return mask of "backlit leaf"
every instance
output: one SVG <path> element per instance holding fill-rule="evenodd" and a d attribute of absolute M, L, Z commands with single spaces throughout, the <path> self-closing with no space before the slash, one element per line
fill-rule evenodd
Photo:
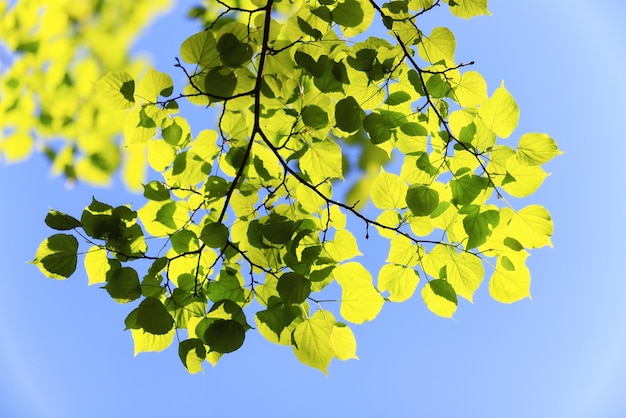
<path fill-rule="evenodd" d="M 342 288 L 341 306 L 340 311 L 343 318 L 348 321 L 354 323 L 362 323 L 374 319 L 378 314 L 382 308 L 384 301 L 382 297 L 373 285 L 373 280 L 371 275 L 361 264 L 354 262 L 349 262 L 334 268 L 333 275 Z"/>
<path fill-rule="evenodd" d="M 289 272 L 284 274 L 278 279 L 278 283 L 276 287 L 281 299 L 287 304 L 299 304 L 305 301 L 311 292 L 311 282 L 299 273 Z"/>
<path fill-rule="evenodd" d="M 365 113 L 356 100 L 351 95 L 337 102 L 335 109 L 335 114 L 336 126 L 343 131 L 349 133 L 354 132 L 361 128 Z"/>
<path fill-rule="evenodd" d="M 137 325 L 148 333 L 158 335 L 163 335 L 168 333 L 174 327 L 174 320 L 160 300 L 153 297 L 146 297 L 139 305 L 137 309 Z"/>
<path fill-rule="evenodd" d="M 45 222 L 49 227 L 58 230 L 70 230 L 81 226 L 81 222 L 71 216 L 56 210 L 50 209 L 49 213 L 46 215 Z"/>
<path fill-rule="evenodd" d="M 514 214 L 508 224 L 510 235 L 522 244 L 526 248 L 540 248 L 544 246 L 548 246 L 552 247 L 551 238 L 553 231 L 553 223 L 549 212 L 541 206 L 537 205 L 529 205 Z"/>
<path fill-rule="evenodd" d="M 129 109 L 135 105 L 134 90 L 135 92 L 135 83 L 132 77 L 126 71 L 111 71 L 104 75 L 96 84 L 96 88 L 99 94 L 112 106 L 117 109 Z"/>
<path fill-rule="evenodd" d="M 381 292 L 388 291 L 389 293 L 389 300 L 395 302 L 402 302 L 410 298 L 413 294 L 419 282 L 419 274 L 415 269 L 394 264 L 385 264 L 380 270 L 378 276 L 378 287 Z"/>
<path fill-rule="evenodd" d="M 479 107 L 479 115 L 485 125 L 500 137 L 504 138 L 508 138 L 517 126 L 520 112 L 518 107 L 515 101 L 511 95 L 506 89 L 503 82 L 490 98 Z"/>
<path fill-rule="evenodd" d="M 334 319 L 326 319 L 324 311 L 318 310 L 309 318 L 298 324 L 293 333 L 293 350 L 297 358 L 303 363 L 311 367 L 318 369 L 327 374 L 327 369 L 334 356 L 334 352 L 331 341 L 332 333 L 334 325 Z"/>
<path fill-rule="evenodd" d="M 530 133 L 522 135 L 518 144 L 517 157 L 520 163 L 527 165 L 538 165 L 546 163 L 556 156 L 563 153 L 559 150 L 555 141 L 546 134 L 538 133 Z"/>
<path fill-rule="evenodd" d="M 386 172 L 382 167 L 380 172 L 374 181 L 370 191 L 372 202 L 377 208 L 385 210 L 386 209 L 400 209 L 406 207 L 406 199 L 408 187 L 397 175 Z"/>
<path fill-rule="evenodd" d="M 439 194 L 437 191 L 426 186 L 418 185 L 413 185 L 408 188 L 405 200 L 412 213 L 417 216 L 425 216 L 431 214 L 439 204 Z"/>
<path fill-rule="evenodd" d="M 451 318 L 456 311 L 458 301 L 456 295 L 454 288 L 445 280 L 441 279 L 436 279 L 427 283 L 422 290 L 422 297 L 429 310 L 438 315 L 444 317 Z"/>
<path fill-rule="evenodd" d="M 496 300 L 503 303 L 512 303 L 530 296 L 530 273 L 525 265 L 525 261 L 527 254 L 525 252 L 516 257 L 511 256 L 507 257 L 508 263 L 512 263 L 514 269 L 504 263 L 505 257 L 498 257 L 495 270 L 490 279 L 489 286 L 490 295 Z"/>
<path fill-rule="evenodd" d="M 36 253 L 35 258 L 31 263 L 36 265 L 44 275 L 50 278 L 61 279 L 67 278 L 74 273 L 76 269 L 77 259 L 78 242 L 73 235 L 61 234 L 55 234 L 44 240 L 40 245 Z"/>

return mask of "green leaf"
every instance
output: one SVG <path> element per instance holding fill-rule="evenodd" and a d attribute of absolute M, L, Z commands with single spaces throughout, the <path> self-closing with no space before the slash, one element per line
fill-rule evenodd
<path fill-rule="evenodd" d="M 146 332 L 157 335 L 167 334 L 174 327 L 174 320 L 161 301 L 154 297 L 146 297 L 139 305 L 137 309 L 137 325 Z"/>
<path fill-rule="evenodd" d="M 298 66 L 304 69 L 309 73 L 315 77 L 321 77 L 324 71 L 324 69 L 320 67 L 313 57 L 302 51 L 296 51 L 294 57 L 295 60 Z"/>
<path fill-rule="evenodd" d="M 329 122 L 328 115 L 325 111 L 318 106 L 314 105 L 306 105 L 302 110 L 301 116 L 304 124 L 314 129 L 321 129 L 327 126 Z"/>
<path fill-rule="evenodd" d="M 158 181 L 152 181 L 147 184 L 143 185 L 144 190 L 143 195 L 146 199 L 157 201 L 164 201 L 170 199 L 170 191 L 162 182 Z"/>
<path fill-rule="evenodd" d="M 371 71 L 378 54 L 375 49 L 364 48 L 356 52 L 355 57 L 349 56 L 347 57 L 346 62 L 353 68 L 359 71 L 367 72 Z"/>
<path fill-rule="evenodd" d="M 143 107 L 139 110 L 139 120 L 136 126 L 136 127 L 140 127 L 150 129 L 156 128 L 156 122 L 147 114 L 146 109 L 147 108 Z"/>
<path fill-rule="evenodd" d="M 226 67 L 217 67 L 210 70 L 206 76 L 204 85 L 206 93 L 212 96 L 216 99 L 226 99 L 231 97 L 237 85 L 237 76 L 232 70 Z"/>
<path fill-rule="evenodd" d="M 187 370 L 193 374 L 202 371 L 201 363 L 206 357 L 206 349 L 202 340 L 195 338 L 190 338 L 179 343 L 179 350 L 178 348 L 179 357 Z"/>
<path fill-rule="evenodd" d="M 146 102 L 152 103 L 158 100 L 159 96 L 169 97 L 173 91 L 173 85 L 171 77 L 167 73 L 160 72 L 151 67 L 149 67 L 147 72 L 139 84 L 139 87 L 137 92 L 137 96 Z"/>
<path fill-rule="evenodd" d="M 335 118 L 337 127 L 345 132 L 350 133 L 357 131 L 362 127 L 362 123 L 365 116 L 365 113 L 360 106 L 354 97 L 349 96 L 337 102 L 335 109 Z"/>
<path fill-rule="evenodd" d="M 70 230 L 81 226 L 81 222 L 71 216 L 59 211 L 52 209 L 48 213 L 45 218 L 45 223 L 51 228 L 57 230 Z"/>
<path fill-rule="evenodd" d="M 422 136 L 427 136 L 428 132 L 423 126 L 418 123 L 412 122 L 408 122 L 400 126 L 400 130 L 405 134 L 409 136 L 415 136 L 413 137 Z"/>
<path fill-rule="evenodd" d="M 253 49 L 249 44 L 241 42 L 233 33 L 225 33 L 218 39 L 216 46 L 220 59 L 224 65 L 232 68 L 236 67 L 240 67 L 249 62 L 253 54 Z"/>
<path fill-rule="evenodd" d="M 216 302 L 227 299 L 236 302 L 245 302 L 245 294 L 241 284 L 239 272 L 229 268 L 225 268 L 220 271 L 219 280 L 208 283 L 208 289 L 206 292 L 207 296 L 211 301 Z"/>
<path fill-rule="evenodd" d="M 141 295 L 141 288 L 137 272 L 133 268 L 127 267 L 122 267 L 120 268 L 112 269 L 107 272 L 106 277 L 107 283 L 104 287 L 112 298 L 121 303 L 126 303 L 138 299 Z"/>
<path fill-rule="evenodd" d="M 319 30 L 314 28 L 307 22 L 298 16 L 297 21 L 298 26 L 302 32 L 312 37 L 316 40 L 321 39 L 323 35 Z M 311 10 L 312 13 L 318 15 L 315 11 L 324 8 L 318 8 L 320 9 Z M 322 13 L 319 10 L 318 13 Z M 324 9 L 328 10 L 327 8 Z"/>
<path fill-rule="evenodd" d="M 425 216 L 431 214 L 437 207 L 439 203 L 439 194 L 436 190 L 428 188 L 427 186 L 417 185 L 413 185 L 408 188 L 405 199 L 406 203 L 414 215 L 419 216 Z"/>
<path fill-rule="evenodd" d="M 505 246 L 515 251 L 520 251 L 524 249 L 524 248 L 520 242 L 515 239 L 510 237 L 506 237 L 503 242 Z"/>
<path fill-rule="evenodd" d="M 179 144 L 181 140 L 183 132 L 183 128 L 177 124 L 175 118 L 171 124 L 162 129 L 162 136 L 165 141 L 170 144 L 175 146 Z"/>
<path fill-rule="evenodd" d="M 362 23 L 364 18 L 364 13 L 359 2 L 356 0 L 346 0 L 346 1 L 338 4 L 332 11 L 333 20 L 338 24 L 344 27 L 355 27 Z"/>
<path fill-rule="evenodd" d="M 468 240 L 464 247 L 468 249 L 474 248 L 485 243 L 487 239 L 491 234 L 493 229 L 498 226 L 500 218 L 499 213 L 497 210 L 490 209 L 482 212 L 480 205 L 467 205 L 460 210 L 459 213 L 467 215 L 463 219 L 463 226 L 468 236 Z"/>
<path fill-rule="evenodd" d="M 446 280 L 440 279 L 435 279 L 427 283 L 422 290 L 422 296 L 425 303 L 429 310 L 438 315 L 444 317 L 451 318 L 456 310 L 458 302 L 455 290 Z"/>
<path fill-rule="evenodd" d="M 271 243 L 280 245 L 285 244 L 290 241 L 295 231 L 295 223 L 291 220 L 284 216 L 273 213 L 261 224 L 261 232 L 264 238 Z"/>
<path fill-rule="evenodd" d="M 203 228 L 200 235 L 202 242 L 211 248 L 223 248 L 227 244 L 229 236 L 229 231 L 227 226 L 221 223 L 207 223 Z"/>
<path fill-rule="evenodd" d="M 117 236 L 120 232 L 119 222 L 117 222 L 112 215 L 113 211 L 113 207 L 107 204 L 102 203 L 93 198 L 91 203 L 83 212 L 81 218 L 81 222 L 84 232 L 93 238 L 100 239 L 105 239 L 111 236 Z"/>
<path fill-rule="evenodd" d="M 203 335 L 204 343 L 208 345 L 211 351 L 214 351 L 220 353 L 229 353 L 235 351 L 241 347 L 245 339 L 245 330 L 242 324 L 235 320 L 217 319 L 209 325 Z"/>
<path fill-rule="evenodd" d="M 275 333 L 278 338 L 280 338 L 282 331 L 290 325 L 294 320 L 302 315 L 301 309 L 297 306 L 290 305 L 286 306 L 282 304 L 276 304 L 258 312 L 257 311 L 256 316 L 258 320 L 268 326 L 269 329 Z"/>
<path fill-rule="evenodd" d="M 230 187 L 230 183 L 223 178 L 218 176 L 209 176 L 206 181 L 205 186 L 205 192 L 210 199 L 215 199 L 220 198 L 226 195 Z"/>
<path fill-rule="evenodd" d="M 462 206 L 469 204 L 477 198 L 481 192 L 487 189 L 489 185 L 489 179 L 484 177 L 473 175 L 475 174 L 468 174 L 451 180 L 450 185 L 455 203 Z"/>
<path fill-rule="evenodd" d="M 390 1 L 392 2 L 385 3 L 383 4 L 383 8 L 389 10 L 392 14 L 396 14 L 407 13 L 408 11 L 408 5 L 406 1 Z"/>
<path fill-rule="evenodd" d="M 186 62 L 193 64 L 197 64 L 204 68 L 211 66 L 218 60 L 218 57 L 215 38 L 214 37 L 212 31 L 204 31 L 204 30 L 191 36 L 182 43 L 180 50 L 181 58 Z"/>
<path fill-rule="evenodd" d="M 276 289 L 284 303 L 288 305 L 291 304 L 299 304 L 304 302 L 311 293 L 311 281 L 299 273 L 292 272 L 288 272 L 279 277 Z"/>
<path fill-rule="evenodd" d="M 385 103 L 391 106 L 395 106 L 406 102 L 410 100 L 411 100 L 411 96 L 407 93 L 403 91 L 399 91 L 392 93 L 386 98 Z"/>
<path fill-rule="evenodd" d="M 66 279 L 76 271 L 77 260 L 78 242 L 73 235 L 61 234 L 55 234 L 44 240 L 39 246 L 34 259 L 31 263 L 37 266 L 46 277 L 58 279 Z"/>
<path fill-rule="evenodd" d="M 184 229 L 173 234 L 170 238 L 172 244 L 172 248 L 179 254 L 186 253 L 192 251 L 196 251 L 199 247 L 198 238 L 194 232 L 190 230 Z"/>
<path fill-rule="evenodd" d="M 363 122 L 363 127 L 369 135 L 372 143 L 376 144 L 380 144 L 387 141 L 391 138 L 392 132 L 387 122 L 383 116 L 378 113 L 373 112 L 364 117 Z"/>

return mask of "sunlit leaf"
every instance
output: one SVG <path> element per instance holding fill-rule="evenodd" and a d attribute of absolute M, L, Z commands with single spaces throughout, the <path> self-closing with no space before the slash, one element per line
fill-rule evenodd
<path fill-rule="evenodd" d="M 325 318 L 325 311 L 318 310 L 309 318 L 298 324 L 293 333 L 293 350 L 297 358 L 303 363 L 320 370 L 326 374 L 331 361 L 334 356 L 334 352 L 331 341 L 334 324 L 334 320 Z"/>
<path fill-rule="evenodd" d="M 422 290 L 422 297 L 428 309 L 439 316 L 451 318 L 456 311 L 458 302 L 454 288 L 445 280 L 441 279 L 436 279 L 427 283 Z"/>
<path fill-rule="evenodd" d="M 479 114 L 485 125 L 499 136 L 503 138 L 508 138 L 517 126 L 520 112 L 518 107 L 515 101 L 511 95 L 506 89 L 503 82 L 490 98 L 479 107 Z"/>
<path fill-rule="evenodd" d="M 55 234 L 44 240 L 40 245 L 36 253 L 35 258 L 31 263 L 36 265 L 44 275 L 50 278 L 61 279 L 67 278 L 74 273 L 76 269 L 77 259 L 78 242 L 73 235 L 61 234 Z"/>

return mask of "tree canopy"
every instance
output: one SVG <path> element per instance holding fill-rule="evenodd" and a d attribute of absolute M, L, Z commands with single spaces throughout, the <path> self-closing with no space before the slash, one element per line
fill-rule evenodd
<path fill-rule="evenodd" d="M 41 142 L 54 170 L 74 180 L 103 183 L 122 165 L 126 186 L 142 191 L 145 201 L 135 207 L 105 203 L 94 198 L 77 217 L 52 208 L 44 220 L 55 232 L 41 243 L 32 262 L 48 277 L 64 280 L 74 274 L 81 259 L 90 284 L 100 285 L 117 302 L 130 304 L 125 324 L 134 339 L 135 353 L 164 350 L 176 340 L 181 361 L 192 374 L 201 370 L 204 360 L 215 366 L 221 356 L 239 349 L 252 328 L 272 343 L 290 346 L 299 361 L 325 372 L 331 361 L 356 358 L 356 339 L 349 325 L 374 320 L 386 303 L 401 302 L 418 295 L 435 315 L 453 317 L 461 298 L 470 301 L 485 278 L 492 298 L 508 304 L 530 296 L 530 273 L 525 263 L 531 249 L 551 246 L 552 220 L 546 208 L 527 201 L 548 175 L 541 166 L 560 153 L 555 141 L 544 133 L 514 134 L 520 111 L 503 82 L 491 91 L 471 60 L 455 58 L 456 40 L 450 29 L 438 26 L 426 32 L 420 29 L 447 12 L 464 19 L 488 14 L 487 0 L 335 1 L 215 0 L 190 12 L 206 29 L 190 35 L 176 52 L 173 70 L 185 75 L 185 86 L 175 86 L 169 74 L 129 57 L 127 43 L 154 10 L 154 2 L 85 2 L 84 10 L 59 2 L 50 11 L 73 10 L 60 22 L 52 13 L 32 14 L 42 5 L 36 1 L 4 6 L 2 24 L 15 34 L 4 41 L 12 52 L 12 64 L 1 77 L 2 153 L 8 161 L 29 155 L 34 137 Z M 364 267 L 359 241 L 370 238 L 387 257 L 375 272 Z M 215 118 L 185 119 L 187 104 L 202 108 Z M 107 14 L 126 8 L 127 21 Z"/>

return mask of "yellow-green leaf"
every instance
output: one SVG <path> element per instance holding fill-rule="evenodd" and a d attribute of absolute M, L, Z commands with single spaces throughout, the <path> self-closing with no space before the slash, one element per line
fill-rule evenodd
<path fill-rule="evenodd" d="M 518 142 L 517 158 L 520 163 L 527 165 L 538 165 L 546 163 L 556 156 L 562 154 L 554 140 L 546 134 L 540 133 L 529 133 L 521 136 L 519 143 Z"/>
<path fill-rule="evenodd" d="M 325 180 L 336 178 L 343 179 L 342 166 L 342 152 L 340 147 L 335 141 L 326 140 L 310 144 L 308 149 L 302 157 L 300 161 L 300 165 L 303 171 L 308 175 L 312 182 L 316 184 Z"/>
<path fill-rule="evenodd" d="M 340 360 L 357 359 L 356 350 L 356 339 L 351 329 L 343 323 L 335 323 L 331 332 L 331 344 L 335 357 Z"/>
<path fill-rule="evenodd" d="M 303 363 L 311 367 L 318 369 L 327 374 L 327 369 L 334 355 L 331 339 L 334 323 L 334 319 L 325 317 L 325 312 L 319 309 L 309 318 L 298 324 L 293 333 L 293 343 L 292 348 L 297 358 Z"/>
<path fill-rule="evenodd" d="M 456 46 L 456 42 L 453 33 L 448 28 L 442 27 L 435 27 L 428 36 L 423 36 L 420 43 L 418 45 L 418 51 L 422 59 L 431 63 L 437 63 L 441 61 L 444 61 L 449 64 L 454 63 L 454 55 Z"/>
<path fill-rule="evenodd" d="M 497 257 L 496 268 L 490 279 L 489 286 L 490 295 L 496 300 L 503 303 L 512 303 L 530 296 L 530 273 L 525 264 L 525 260 L 528 254 L 524 251 L 513 253 L 513 252 Z"/>
<path fill-rule="evenodd" d="M 509 222 L 509 234 L 520 242 L 526 248 L 539 248 L 544 246 L 548 246 L 552 247 L 551 238 L 553 231 L 553 223 L 549 212 L 544 207 L 537 205 L 529 205 L 514 214 Z"/>
<path fill-rule="evenodd" d="M 505 191 L 511 195 L 519 198 L 528 196 L 534 193 L 541 185 L 548 175 L 539 165 L 524 165 L 516 158 L 509 158 L 506 163 L 506 168 L 507 174 L 502 182 L 502 186 Z"/>
<path fill-rule="evenodd" d="M 126 71 L 112 71 L 105 74 L 96 84 L 96 88 L 99 94 L 112 106 L 117 109 L 129 109 L 135 105 L 134 90 L 135 92 L 135 83 L 132 77 Z"/>
<path fill-rule="evenodd" d="M 167 74 L 156 70 L 150 66 L 147 72 L 139 84 L 136 94 L 137 98 L 142 100 L 147 103 L 153 103 L 157 101 L 159 96 L 169 97 L 172 94 L 173 84 L 171 77 Z"/>
<path fill-rule="evenodd" d="M 488 15 L 492 14 L 488 11 L 487 4 L 488 0 L 446 0 L 450 7 L 450 11 L 455 15 L 462 18 L 468 19 L 472 17 L 483 15 Z"/>
<path fill-rule="evenodd" d="M 484 268 L 480 259 L 474 255 L 464 252 L 458 253 L 455 249 L 442 245 L 436 245 L 430 252 L 423 257 L 422 265 L 426 273 L 432 277 L 437 278 L 445 278 L 455 290 L 457 294 L 472 302 L 474 292 L 478 289 L 484 276 Z"/>
<path fill-rule="evenodd" d="M 404 181 L 402 181 L 398 175 L 386 172 L 381 166 L 380 172 L 374 181 L 371 188 L 370 193 L 372 203 L 378 208 L 383 210 L 390 209 L 401 209 L 407 206 L 405 198 L 407 193 L 408 187 Z"/>
<path fill-rule="evenodd" d="M 420 260 L 420 247 L 410 239 L 402 235 L 397 235 L 391 239 L 391 241 L 388 256 L 385 262 L 406 266 L 416 266 Z"/>
<path fill-rule="evenodd" d="M 459 104 L 463 107 L 471 107 L 476 106 L 483 102 L 487 99 L 487 84 L 483 77 L 479 72 L 473 71 L 469 71 L 462 74 L 459 84 L 455 89 L 455 94 Z"/>
<path fill-rule="evenodd" d="M 427 283 L 422 290 L 422 297 L 429 310 L 439 316 L 451 318 L 456 311 L 458 302 L 454 288 L 445 280 L 441 279 L 436 279 Z"/>
<path fill-rule="evenodd" d="M 85 268 L 88 278 L 88 284 L 91 285 L 106 282 L 106 273 L 111 269 L 106 250 L 97 246 L 92 246 L 85 255 L 84 262 Z"/>
<path fill-rule="evenodd" d="M 380 270 L 378 276 L 378 287 L 381 292 L 388 291 L 389 295 L 388 300 L 395 302 L 401 302 L 410 298 L 413 294 L 419 282 L 419 274 L 415 269 L 394 264 L 385 264 Z"/>
<path fill-rule="evenodd" d="M 134 355 L 136 356 L 142 352 L 159 352 L 164 350 L 171 345 L 175 335 L 176 329 L 174 328 L 167 333 L 162 335 L 156 335 L 145 332 L 143 329 L 132 329 L 131 331 L 134 344 Z"/>
<path fill-rule="evenodd" d="M 186 62 L 198 65 L 203 68 L 215 65 L 219 62 L 219 56 L 217 52 L 216 43 L 212 31 L 206 31 L 206 30 L 195 34 L 186 39 L 181 45 L 180 52 L 182 59 Z"/>
<path fill-rule="evenodd" d="M 515 101 L 502 82 L 501 86 L 497 88 L 492 96 L 480 106 L 479 115 L 487 127 L 497 134 L 499 137 L 508 138 L 517 126 L 520 112 L 518 107 Z"/>
<path fill-rule="evenodd" d="M 340 311 L 343 318 L 348 321 L 354 323 L 362 323 L 374 319 L 378 314 L 382 308 L 384 300 L 380 294 L 373 285 L 372 277 L 368 270 L 363 267 L 360 263 L 354 262 L 349 262 L 336 267 L 333 271 L 333 275 L 342 288 L 342 294 Z"/>
<path fill-rule="evenodd" d="M 350 259 L 363 254 L 359 251 L 356 239 L 351 232 L 342 229 L 336 231 L 333 240 L 325 243 L 324 248 L 332 259 L 338 262 Z"/>

